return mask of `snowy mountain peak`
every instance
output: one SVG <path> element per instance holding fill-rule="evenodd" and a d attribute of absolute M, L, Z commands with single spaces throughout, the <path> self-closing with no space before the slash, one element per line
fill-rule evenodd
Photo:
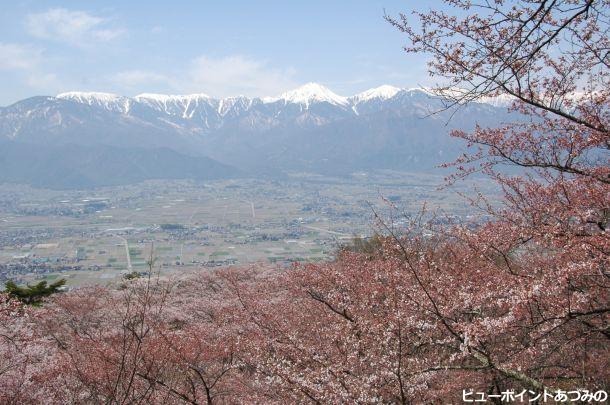
<path fill-rule="evenodd" d="M 108 110 L 124 113 L 128 113 L 130 109 L 130 104 L 131 100 L 129 98 L 111 93 L 97 92 L 86 92 L 73 91 L 69 92 L 65 92 L 57 95 L 56 98 L 61 99 L 68 100 L 92 106 L 100 106 Z"/>
<path fill-rule="evenodd" d="M 245 96 L 241 95 L 237 96 L 227 97 L 219 100 L 217 110 L 218 114 L 223 117 L 231 111 L 242 111 L 246 110 L 252 106 L 256 99 L 249 98 Z"/>
<path fill-rule="evenodd" d="M 346 97 L 339 96 L 327 88 L 317 83 L 310 82 L 296 89 L 284 93 L 276 98 L 267 98 L 263 100 L 266 102 L 271 102 L 283 100 L 288 103 L 304 104 L 307 108 L 313 102 L 325 102 L 336 105 L 347 105 L 348 101 Z"/>
<path fill-rule="evenodd" d="M 172 116 L 180 116 L 186 119 L 191 119 L 196 113 L 196 111 L 200 106 L 205 105 L 209 106 L 218 102 L 209 96 L 203 93 L 186 95 L 172 95 L 148 93 L 144 93 L 136 96 L 133 98 L 139 103 L 144 104 L 158 111 L 163 112 Z"/>
<path fill-rule="evenodd" d="M 143 93 L 134 97 L 137 101 L 146 100 L 159 102 L 164 103 L 172 101 L 190 101 L 200 99 L 210 99 L 209 95 L 202 93 L 186 95 L 171 95 L 163 94 L 147 93 Z"/>
<path fill-rule="evenodd" d="M 428 87 L 424 87 L 420 88 L 408 90 L 411 92 L 416 91 L 424 92 L 427 96 L 435 98 L 444 98 L 453 102 L 454 101 L 462 100 L 464 98 L 469 101 L 477 103 L 490 105 L 494 107 L 505 108 L 509 107 L 516 99 L 512 96 L 507 94 L 503 94 L 495 96 L 487 96 L 471 99 L 469 92 L 467 89 L 455 87 L 447 88 L 440 90 Z"/>
<path fill-rule="evenodd" d="M 487 104 L 491 105 L 495 107 L 504 107 L 506 108 L 511 106 L 515 100 L 515 97 L 506 94 L 490 97 L 484 97 L 476 101 L 483 104 Z"/>
<path fill-rule="evenodd" d="M 88 104 L 104 102 L 114 102 L 119 101 L 124 99 L 125 97 L 111 93 L 97 92 L 87 92 L 72 91 L 59 94 L 55 97 L 62 99 L 67 99 L 76 101 Z"/>
<path fill-rule="evenodd" d="M 382 85 L 382 86 L 375 88 L 370 89 L 360 93 L 352 97 L 355 102 L 359 102 L 368 101 L 374 99 L 378 99 L 385 100 L 389 99 L 393 97 L 403 89 L 389 85 Z"/>

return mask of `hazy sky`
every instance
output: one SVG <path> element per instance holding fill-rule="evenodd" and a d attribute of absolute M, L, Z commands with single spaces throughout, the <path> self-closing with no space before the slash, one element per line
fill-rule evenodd
<path fill-rule="evenodd" d="M 259 96 L 275 95 L 310 81 L 318 82 L 345 96 L 382 84 L 410 87 L 430 84 L 423 59 L 401 51 L 407 39 L 383 19 L 384 11 L 391 15 L 433 5 L 431 1 L 410 0 L 240 1 L 124 1 L 74 1 L 14 0 L 3 1 L 0 18 L 0 106 L 34 95 L 50 95 L 72 90 L 112 92 L 130 96 L 145 92 L 170 93 L 204 93 L 214 96 L 238 95 Z"/>

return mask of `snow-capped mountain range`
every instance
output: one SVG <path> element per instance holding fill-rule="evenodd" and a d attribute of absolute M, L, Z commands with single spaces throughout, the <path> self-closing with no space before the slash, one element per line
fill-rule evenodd
<path fill-rule="evenodd" d="M 154 109 L 173 115 L 179 113 L 184 118 L 192 118 L 198 107 L 205 105 L 215 108 L 220 116 L 224 116 L 236 107 L 241 110 L 246 110 L 254 105 L 281 103 L 285 105 L 296 104 L 307 110 L 312 104 L 323 103 L 341 107 L 347 107 L 357 111 L 357 105 L 375 100 L 389 100 L 404 92 L 409 93 L 418 92 L 423 93 L 432 98 L 436 96 L 426 88 L 404 89 L 388 85 L 384 85 L 364 91 L 350 97 L 340 96 L 324 86 L 317 83 L 310 82 L 298 88 L 284 93 L 275 97 L 258 97 L 250 98 L 243 96 L 236 96 L 224 98 L 214 98 L 204 93 L 184 95 L 172 95 L 148 93 L 144 93 L 131 98 L 110 93 L 96 92 L 82 92 L 74 91 L 58 94 L 56 98 L 74 101 L 92 106 L 97 106 L 129 115 L 130 110 L 134 103 L 146 104 Z M 506 105 L 511 101 L 505 98 L 489 98 L 482 101 L 484 103 L 500 106 Z"/>
<path fill-rule="evenodd" d="M 132 97 L 96 92 L 66 92 L 53 97 L 37 96 L 0 108 L 0 142 L 13 142 L 34 147 L 72 145 L 93 148 L 97 145 L 113 148 L 166 149 L 191 157 L 204 156 L 251 173 L 262 171 L 266 173 L 299 170 L 339 173 L 380 168 L 395 168 L 428 171 L 455 154 L 460 144 L 447 135 L 452 128 L 472 129 L 475 124 L 497 124 L 507 113 L 504 101 L 495 99 L 463 106 L 456 112 L 441 111 L 446 101 L 424 89 L 403 89 L 385 85 L 348 97 L 338 95 L 322 85 L 309 83 L 275 97 L 252 98 L 243 96 L 216 98 L 203 94 L 182 95 L 142 94 Z"/>

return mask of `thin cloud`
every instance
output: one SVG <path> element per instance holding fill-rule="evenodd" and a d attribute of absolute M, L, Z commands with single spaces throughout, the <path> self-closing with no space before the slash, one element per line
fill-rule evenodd
<path fill-rule="evenodd" d="M 157 86 L 160 84 L 167 84 L 171 82 L 171 80 L 168 76 L 155 72 L 140 70 L 129 70 L 117 73 L 110 78 L 110 81 L 115 84 L 124 88 L 138 88 L 148 86 Z"/>
<path fill-rule="evenodd" d="M 58 77 L 52 73 L 34 72 L 27 75 L 25 81 L 29 87 L 36 89 L 40 91 L 57 91 L 57 89 L 61 88 L 61 83 Z"/>
<path fill-rule="evenodd" d="M 58 79 L 55 74 L 44 71 L 44 61 L 43 52 L 38 48 L 28 45 L 9 43 L 0 43 L 0 71 L 5 71 L 14 73 L 27 86 L 39 92 L 52 91 L 58 88 L 60 84 Z"/>
<path fill-rule="evenodd" d="M 9 43 L 0 43 L 0 70 L 30 70 L 39 65 L 41 58 L 41 51 L 31 46 Z"/>
<path fill-rule="evenodd" d="M 201 56 L 193 60 L 187 73 L 188 80 L 182 83 L 179 90 L 183 92 L 202 92 L 219 97 L 240 95 L 253 96 L 275 95 L 299 85 L 294 78 L 296 71 L 292 68 L 277 68 L 269 66 L 267 62 L 240 55 L 227 56 L 229 57 L 215 58 Z"/>
<path fill-rule="evenodd" d="M 29 34 L 37 38 L 42 39 L 56 41 L 78 46 L 86 46 L 92 43 L 107 42 L 116 39 L 125 33 L 125 30 L 111 26 L 111 20 L 106 18 L 95 16 L 83 11 L 74 11 L 61 8 L 53 8 L 41 13 L 29 14 L 26 19 L 26 27 Z"/>

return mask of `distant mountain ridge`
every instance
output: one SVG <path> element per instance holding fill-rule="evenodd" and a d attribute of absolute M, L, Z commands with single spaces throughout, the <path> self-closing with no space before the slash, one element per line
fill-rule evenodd
<path fill-rule="evenodd" d="M 0 183 L 23 183 L 43 188 L 60 189 L 83 189 L 95 187 L 125 185 L 152 179 L 180 179 L 207 180 L 229 178 L 244 176 L 236 169 L 208 158 L 187 156 L 166 148 L 118 148 L 104 145 L 90 146 L 75 145 L 49 146 L 30 145 L 17 142 L 0 142 Z"/>
<path fill-rule="evenodd" d="M 117 149 L 168 149 L 185 156 L 210 158 L 227 167 L 233 166 L 252 174 L 301 170 L 338 174 L 361 170 L 387 168 L 429 171 L 458 153 L 463 145 L 448 137 L 449 129 L 471 129 L 476 124 L 494 126 L 509 116 L 504 100 L 488 100 L 484 103 L 472 103 L 454 111 L 444 111 L 445 101 L 424 89 L 403 89 L 385 85 L 348 97 L 338 95 L 322 85 L 310 83 L 276 97 L 251 98 L 242 96 L 217 99 L 204 94 L 178 95 L 144 94 L 128 97 L 107 93 L 85 92 L 66 92 L 53 97 L 37 96 L 0 109 L 0 140 L 61 149 L 65 144 L 86 147 L 101 145 Z M 184 178 L 193 177 L 190 171 Z"/>
<path fill-rule="evenodd" d="M 203 93 L 196 94 L 178 95 L 144 93 L 131 97 L 122 96 L 111 93 L 74 91 L 58 94 L 56 98 L 70 100 L 93 106 L 94 105 L 122 113 L 129 114 L 131 108 L 134 103 L 144 104 L 156 110 L 173 115 L 181 112 L 182 118 L 192 119 L 195 111 L 203 106 L 214 108 L 219 116 L 224 116 L 235 110 L 243 111 L 259 104 L 272 104 L 277 103 L 301 105 L 305 109 L 309 109 L 310 105 L 318 103 L 326 103 L 337 106 L 350 107 L 354 110 L 359 104 L 375 100 L 388 100 L 403 92 L 408 93 L 416 92 L 425 94 L 431 98 L 439 98 L 434 93 L 425 88 L 417 88 L 407 89 L 386 85 L 379 86 L 348 97 L 338 95 L 326 87 L 317 83 L 311 82 L 275 97 L 257 97 L 233 96 L 222 98 L 215 98 Z M 479 103 L 497 106 L 507 106 L 511 100 L 504 97 L 485 98 Z"/>

